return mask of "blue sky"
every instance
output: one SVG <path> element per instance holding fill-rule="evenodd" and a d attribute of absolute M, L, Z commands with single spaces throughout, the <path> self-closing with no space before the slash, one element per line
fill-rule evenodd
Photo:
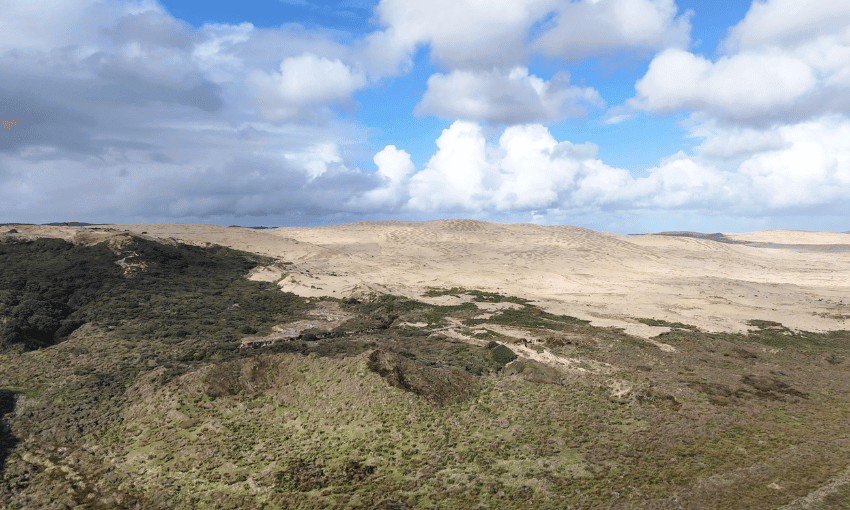
<path fill-rule="evenodd" d="M 448 217 L 574 225 L 618 233 L 687 230 L 735 232 L 771 228 L 843 231 L 850 227 L 850 2 L 659 0 L 384 0 L 199 2 L 186 0 L 9 0 L 0 6 L 0 119 L 15 119 L 16 125 L 0 131 L 0 221 L 177 222 L 258 225 L 317 224 L 384 219 L 421 220 Z"/>

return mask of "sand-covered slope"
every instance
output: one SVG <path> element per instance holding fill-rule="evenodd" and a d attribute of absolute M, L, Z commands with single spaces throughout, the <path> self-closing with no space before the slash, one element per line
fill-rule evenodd
<path fill-rule="evenodd" d="M 745 331 L 748 319 L 775 320 L 793 329 L 819 331 L 850 328 L 850 234 L 775 230 L 725 235 L 730 239 L 760 243 L 834 245 L 835 249 L 817 252 L 729 244 L 703 239 L 654 235 L 614 235 L 576 227 L 523 224 L 499 224 L 467 220 L 442 220 L 427 222 L 389 222 L 357 223 L 326 227 L 257 230 L 198 225 L 125 225 L 120 228 L 197 243 L 209 242 L 280 258 L 295 264 L 278 273 L 268 272 L 260 277 L 274 280 L 285 274 L 280 287 L 302 295 L 344 296 L 369 290 L 393 292 L 415 298 L 430 288 L 466 287 L 534 299 L 546 310 L 592 320 L 594 325 L 624 327 L 628 332 L 643 336 L 658 334 L 659 330 L 635 322 L 633 318 L 649 317 L 695 325 L 710 331 Z"/>
<path fill-rule="evenodd" d="M 274 257 L 294 264 L 257 272 L 256 279 L 279 281 L 281 289 L 305 296 L 346 296 L 378 291 L 419 298 L 427 289 L 460 287 L 496 292 L 531 299 L 550 312 L 592 320 L 593 325 L 624 327 L 627 332 L 646 337 L 663 331 L 636 322 L 634 318 L 652 318 L 692 324 L 709 331 L 745 332 L 748 319 L 777 321 L 795 330 L 821 331 L 850 328 L 850 234 L 775 230 L 725 235 L 729 240 L 759 243 L 756 247 L 697 238 L 654 235 L 615 235 L 576 227 L 489 223 L 469 220 L 443 220 L 427 222 L 380 222 L 347 224 L 329 227 L 256 229 L 183 224 L 127 225 L 81 228 L 19 227 L 19 235 L 42 233 L 70 238 L 102 233 L 109 227 L 159 238 L 170 238 L 201 245 L 212 243 Z M 828 251 L 802 251 L 789 245 L 832 245 Z"/>

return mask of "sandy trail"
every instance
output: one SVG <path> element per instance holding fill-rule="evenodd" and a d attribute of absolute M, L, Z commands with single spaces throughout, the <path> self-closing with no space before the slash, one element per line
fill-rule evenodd
<path fill-rule="evenodd" d="M 121 225 L 94 228 L 18 227 L 18 236 L 35 235 L 40 229 L 52 229 L 50 234 L 70 239 L 84 231 L 89 235 L 107 235 L 106 229 L 126 230 L 156 238 L 173 239 L 199 245 L 213 243 L 265 255 L 293 263 L 270 268 L 255 278 L 278 282 L 282 289 L 306 296 L 342 297 L 387 291 L 415 298 L 431 288 L 464 287 L 526 298 L 550 312 L 591 320 L 593 325 L 621 327 L 628 333 L 647 338 L 666 329 L 639 324 L 635 318 L 654 318 L 692 324 L 709 331 L 746 331 L 749 319 L 773 320 L 797 330 L 821 331 L 850 328 L 850 234 L 779 231 L 726 234 L 731 239 L 767 243 L 835 245 L 829 252 L 807 252 L 721 243 L 705 239 L 651 235 L 615 235 L 576 227 L 489 223 L 470 220 L 441 220 L 428 222 L 380 222 L 348 224 L 328 227 L 256 229 L 183 224 Z"/>

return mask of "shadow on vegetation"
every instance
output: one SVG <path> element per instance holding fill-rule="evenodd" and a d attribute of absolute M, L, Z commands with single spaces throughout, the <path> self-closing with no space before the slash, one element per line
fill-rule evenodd
<path fill-rule="evenodd" d="M 18 439 L 13 435 L 10 427 L 6 422 L 6 415 L 14 412 L 17 396 L 15 392 L 8 390 L 0 390 L 0 474 L 2 474 L 5 468 L 6 460 L 9 454 L 18 445 Z"/>

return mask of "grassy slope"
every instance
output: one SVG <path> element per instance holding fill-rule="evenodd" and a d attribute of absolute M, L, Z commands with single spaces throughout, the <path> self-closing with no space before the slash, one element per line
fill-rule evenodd
<path fill-rule="evenodd" d="M 850 464 L 850 379 L 847 332 L 791 334 L 779 325 L 756 322 L 750 335 L 708 334 L 681 326 L 658 339 L 677 349 L 671 354 L 617 331 L 595 328 L 570 317 L 549 315 L 520 300 L 455 288 L 444 293 L 468 293 L 477 301 L 510 301 L 524 306 L 481 321 L 474 303 L 439 307 L 385 295 L 363 303 L 338 303 L 357 317 L 324 340 L 284 342 L 260 349 L 237 349 L 240 336 L 303 316 L 312 305 L 241 277 L 254 264 L 234 252 L 173 246 L 163 250 L 186 263 L 147 273 L 149 280 L 116 280 L 119 290 L 98 292 L 70 313 L 88 323 L 58 344 L 25 352 L 14 346 L 0 356 L 0 399 L 8 426 L 3 434 L 7 447 L 0 503 L 10 507 L 65 508 L 80 504 L 90 508 L 472 508 L 680 508 L 776 508 L 823 485 Z M 562 372 L 521 358 L 505 368 L 495 349 L 428 334 L 449 316 L 467 324 L 459 332 L 511 346 L 520 340 L 480 331 L 490 323 L 524 328 L 546 340 L 535 348 L 587 362 L 587 371 Z M 821 500 L 819 508 L 846 508 L 850 490 L 845 482 Z M 151 260 L 164 261 L 156 246 L 147 248 Z M 402 322 L 430 324 L 423 328 L 399 326 Z"/>

